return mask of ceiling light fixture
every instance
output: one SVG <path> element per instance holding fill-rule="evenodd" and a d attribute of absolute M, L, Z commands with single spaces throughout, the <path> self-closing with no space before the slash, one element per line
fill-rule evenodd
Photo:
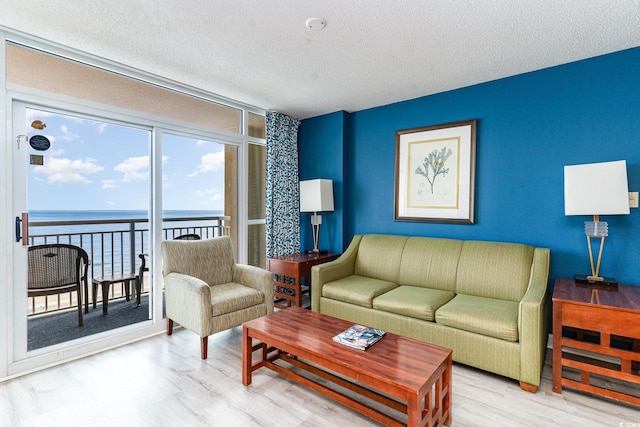
<path fill-rule="evenodd" d="M 325 28 L 326 24 L 326 20 L 323 18 L 308 18 L 305 23 L 308 29 L 314 31 L 319 31 Z"/>

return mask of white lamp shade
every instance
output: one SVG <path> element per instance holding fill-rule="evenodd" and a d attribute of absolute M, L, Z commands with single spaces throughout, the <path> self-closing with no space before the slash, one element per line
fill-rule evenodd
<path fill-rule="evenodd" d="M 326 179 L 313 179 L 315 180 L 300 181 L 300 212 L 313 212 L 334 211 L 334 206 L 332 180 Z"/>
<path fill-rule="evenodd" d="M 627 179 L 626 160 L 568 166 L 564 166 L 564 181 L 565 215 L 606 215 L 629 214 L 628 183 Z"/>

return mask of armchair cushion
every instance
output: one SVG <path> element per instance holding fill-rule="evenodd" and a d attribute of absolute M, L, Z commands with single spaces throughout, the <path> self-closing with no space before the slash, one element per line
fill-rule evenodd
<path fill-rule="evenodd" d="M 233 312 L 264 303 L 265 295 L 261 292 L 249 287 L 236 283 L 231 282 L 211 287 L 211 302 L 212 316 L 218 316 Z"/>
<path fill-rule="evenodd" d="M 163 251 L 170 251 L 170 256 L 163 258 L 163 270 L 166 275 L 174 271 L 198 278 L 210 285 L 216 285 L 233 281 L 233 268 L 235 264 L 234 254 L 231 239 L 226 238 L 221 240 L 214 239 L 194 240 L 175 240 L 163 242 Z"/>

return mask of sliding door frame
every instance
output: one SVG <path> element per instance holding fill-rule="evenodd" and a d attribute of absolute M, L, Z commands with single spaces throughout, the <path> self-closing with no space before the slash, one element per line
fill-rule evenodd
<path fill-rule="evenodd" d="M 15 345 L 22 339 L 15 341 L 16 317 L 22 310 L 17 309 L 18 304 L 25 302 L 14 292 L 13 279 L 6 290 L 13 304 L 7 307 L 7 329 L 1 333 L 7 333 L 8 351 L 6 357 L 7 375 L 11 376 L 39 369 L 48 365 L 60 363 L 150 336 L 163 333 L 165 329 L 165 323 L 162 317 L 162 303 L 161 278 L 160 245 L 162 237 L 162 136 L 164 132 L 209 140 L 237 147 L 239 159 L 246 159 L 246 137 L 164 119 L 137 112 L 80 100 L 57 94 L 46 93 L 38 90 L 7 84 L 7 106 L 19 102 L 35 108 L 52 109 L 99 119 L 112 120 L 124 124 L 151 129 L 150 165 L 149 200 L 150 225 L 154 233 L 151 237 L 153 264 L 152 272 L 154 291 L 153 315 L 151 320 L 128 326 L 115 331 L 101 333 L 98 339 L 92 337 L 24 354 L 16 353 Z M 246 180 L 242 178 L 246 172 L 246 160 L 238 161 L 238 213 L 246 212 Z M 238 249 L 239 258 L 246 257 L 246 213 L 238 217 Z M 5 163 L 12 170 L 12 156 L 8 156 Z M 7 188 L 13 188 L 13 178 L 8 176 Z M 6 265 L 14 265 L 12 249 L 8 256 L 13 260 Z M 7 277 L 15 277 L 17 271 L 8 272 Z M 8 122 L 11 123 L 13 114 L 7 114 Z M 13 215 L 15 208 L 6 210 Z M 12 241 L 10 246 L 20 244 Z M 11 141 L 13 137 L 11 134 L 7 141 Z"/>

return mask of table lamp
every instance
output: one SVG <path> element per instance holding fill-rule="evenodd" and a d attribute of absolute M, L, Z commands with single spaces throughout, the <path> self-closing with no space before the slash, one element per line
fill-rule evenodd
<path fill-rule="evenodd" d="M 593 221 L 585 221 L 585 232 L 587 239 L 591 269 L 591 275 L 576 275 L 575 280 L 579 282 L 612 286 L 617 286 L 615 279 L 604 278 L 599 275 L 605 238 L 608 234 L 608 223 L 599 220 L 600 215 L 617 215 L 630 213 L 629 205 L 626 160 L 566 166 L 564 168 L 564 183 L 565 215 L 593 215 Z M 594 260 L 592 242 L 592 238 L 600 239 L 598 258 L 594 265 Z"/>
<path fill-rule="evenodd" d="M 322 222 L 322 216 L 318 212 L 334 210 L 334 205 L 332 184 L 332 180 L 326 179 L 313 179 L 315 180 L 300 181 L 300 212 L 313 212 L 311 220 L 314 244 L 314 248 L 306 252 L 315 253 L 326 252 L 318 250 L 319 232 L 320 226 Z"/>

